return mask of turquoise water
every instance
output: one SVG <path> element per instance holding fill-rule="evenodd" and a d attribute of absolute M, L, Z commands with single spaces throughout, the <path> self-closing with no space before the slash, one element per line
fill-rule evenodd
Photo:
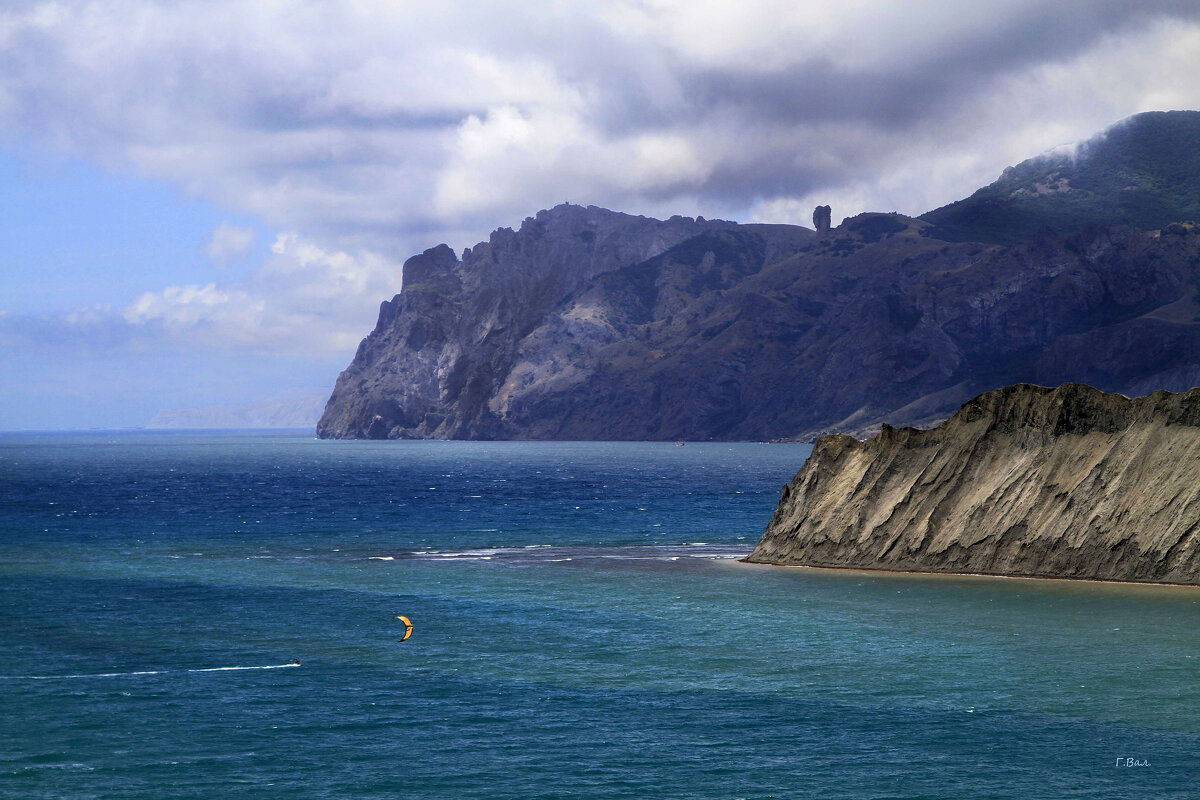
<path fill-rule="evenodd" d="M 1200 589 L 784 569 L 741 564 L 809 448 L 797 445 L 377 442 L 322 442 L 298 435 L 129 433 L 0 435 L 0 798 L 559 798 L 1196 798 L 1200 781 Z M 401 645 L 400 613 L 412 619 L 415 633 Z"/>

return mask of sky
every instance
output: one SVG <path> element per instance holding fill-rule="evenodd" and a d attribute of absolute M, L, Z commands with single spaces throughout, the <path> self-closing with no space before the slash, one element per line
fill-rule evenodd
<path fill-rule="evenodd" d="M 398 292 L 404 259 L 444 241 L 459 250 L 564 200 L 661 217 L 676 215 L 810 225 L 815 204 L 832 204 L 834 221 L 867 210 L 918 214 L 968 195 L 1026 157 L 1091 136 L 1141 110 L 1200 109 L 1200 3 L 1033 0 L 801 2 L 678 0 L 411 2 L 404 0 L 7 1 L 0 15 L 0 430 L 143 427 L 161 410 L 255 403 L 302 392 L 327 393 L 374 322 L 379 303 Z"/>

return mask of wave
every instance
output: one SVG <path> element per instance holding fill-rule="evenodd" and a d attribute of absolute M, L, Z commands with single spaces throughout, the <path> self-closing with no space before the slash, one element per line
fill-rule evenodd
<path fill-rule="evenodd" d="M 105 678 L 173 674 L 197 673 L 294 668 L 301 667 L 300 663 L 293 662 L 284 664 L 243 666 L 234 666 L 180 669 L 176 670 L 147 670 L 120 672 L 54 675 L 0 676 L 0 680 L 53 680 Z"/>
<path fill-rule="evenodd" d="M 734 560 L 746 557 L 753 548 L 743 544 L 717 544 L 705 542 L 685 542 L 678 544 L 636 544 L 605 546 L 538 544 L 504 547 L 491 547 L 442 551 L 432 549 L 398 552 L 393 556 L 367 556 L 372 560 L 420 560 L 429 562 L 468 561 L 492 561 L 521 564 L 562 562 L 576 560 L 600 560 L 657 561 L 676 562 L 682 560 Z"/>

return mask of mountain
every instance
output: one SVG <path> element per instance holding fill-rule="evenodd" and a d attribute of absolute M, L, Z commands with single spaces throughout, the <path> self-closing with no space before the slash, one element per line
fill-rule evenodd
<path fill-rule="evenodd" d="M 318 435 L 327 438 L 529 438 L 497 409 L 497 398 L 512 394 L 512 381 L 529 381 L 526 357 L 530 337 L 540 338 L 566 300 L 603 276 L 626 265 L 641 263 L 689 240 L 725 232 L 754 242 L 758 260 L 775 260 L 796 250 L 813 232 L 789 226 L 750 225 L 676 217 L 665 221 L 565 204 L 526 219 L 519 229 L 500 228 L 487 241 L 465 251 L 461 260 L 445 245 L 427 250 L 404 264 L 401 294 L 382 304 L 376 329 L 362 342 L 350 367 L 341 374 L 318 426 Z M 554 364 L 547 364 L 545 378 L 569 389 L 571 372 L 559 374 Z M 599 343 L 582 338 L 570 340 L 581 351 Z M 573 328 L 574 320 L 560 320 L 559 324 Z M 587 336 L 585 320 L 579 335 Z"/>
<path fill-rule="evenodd" d="M 1054 389 L 1023 384 L 989 392 L 966 403 L 953 417 L 932 430 L 886 428 L 866 443 L 838 433 L 818 439 L 807 462 L 788 486 L 765 533 L 748 560 L 756 563 L 1200 584 L 1200 388 L 1181 395 L 1159 392 L 1134 400 L 1069 383 Z"/>
<path fill-rule="evenodd" d="M 925 214 L 921 218 L 936 226 L 936 236 L 949 240 L 1011 243 L 1034 236 L 1045 227 L 1063 235 L 1073 235 L 1089 224 L 1126 225 L 1142 229 L 1158 229 L 1177 221 L 1200 221 L 1200 112 L 1196 111 L 1147 112 L 1125 119 L 1079 146 L 1060 148 L 1006 169 L 998 180 L 964 199 Z"/>
<path fill-rule="evenodd" d="M 942 223 L 891 214 L 861 214 L 828 231 L 677 217 L 662 221 L 565 204 L 530 217 L 515 231 L 504 227 L 459 257 L 443 244 L 406 262 L 401 293 L 381 306 L 378 322 L 338 381 L 317 428 L 323 438 L 381 438 L 720 440 L 808 439 L 828 431 L 865 433 L 886 423 L 929 425 L 946 418 L 966 399 L 997 386 L 1023 382 L 1051 385 L 1075 380 L 1131 395 L 1200 385 L 1200 233 L 1192 223 L 1174 222 L 1151 229 L 1091 222 L 1066 235 L 1044 226 L 1017 242 L 961 241 Z"/>

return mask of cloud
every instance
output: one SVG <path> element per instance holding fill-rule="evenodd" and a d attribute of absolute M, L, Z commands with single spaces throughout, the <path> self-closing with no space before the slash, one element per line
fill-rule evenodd
<path fill-rule="evenodd" d="M 84 160 L 114 172 L 167 183 L 255 226 L 217 225 L 205 249 L 219 280 L 161 265 L 160 279 L 122 302 L 89 305 L 64 314 L 0 309 L 0 357 L 20 392 L 40 374 L 47 390 L 28 394 L 23 419 L 36 420 L 53 398 L 75 387 L 87 400 L 61 413 L 79 413 L 101 395 L 130 409 L 121 424 L 146 418 L 155 380 L 180 395 L 156 407 L 251 401 L 286 387 L 299 374 L 308 386 L 329 381 L 372 325 L 380 302 L 398 291 L 403 259 L 442 241 L 460 249 L 563 199 L 663 217 L 676 213 L 810 225 L 813 205 L 830 202 L 836 220 L 866 209 L 920 213 L 969 194 L 1012 164 L 1049 148 L 1086 138 L 1121 118 L 1146 109 L 1200 108 L 1200 6 L 1190 0 L 1040 0 L 787 2 L 779 0 L 614 0 L 593 4 L 530 0 L 418 3 L 371 0 L 308 2 L 217 0 L 16 0 L 0 8 L 0 144 Z"/>
<path fill-rule="evenodd" d="M 478 217 L 493 218 L 498 212 L 518 208 L 531 194 L 547 198 L 548 205 L 572 198 L 583 199 L 614 191 L 627 195 L 659 198 L 697 189 L 712 170 L 685 135 L 668 131 L 645 131 L 629 136 L 599 137 L 585 125 L 578 112 L 536 112 L 527 114 L 508 106 L 491 110 L 484 118 L 470 116 L 457 130 L 452 153 L 437 180 L 432 206 L 440 218 L 456 221 Z M 556 191 L 562 194 L 551 203 Z"/>
<path fill-rule="evenodd" d="M 121 313 L 124 321 L 132 326 L 160 325 L 170 334 L 180 334 L 201 326 L 212 326 L 221 337 L 232 337 L 233 341 L 253 341 L 253 335 L 264 327 L 265 299 L 253 297 L 244 291 L 218 289 L 215 283 L 204 285 L 169 286 L 165 290 L 144 293 Z"/>
<path fill-rule="evenodd" d="M 211 238 L 206 246 L 205 251 L 216 267 L 220 268 L 225 266 L 232 261 L 241 260 L 249 254 L 255 240 L 255 230 L 251 227 L 239 227 L 227 222 L 222 222 L 215 228 Z"/>
<path fill-rule="evenodd" d="M 994 178 L 1007 163 L 1067 140 L 1083 138 L 1118 118 L 1148 108 L 1200 105 L 1200 86 L 1189 80 L 1200 51 L 1195 3 L 1165 0 L 1076 4 L 1022 0 L 815 3 L 624 0 L 591 5 L 523 2 L 411 4 L 363 0 L 314 4 L 128 0 L 119 4 L 26 2 L 0 14 L 0 127 L 11 135 L 181 186 L 187 191 L 335 249 L 367 249 L 401 258 L 444 239 L 462 247 L 484 237 L 488 230 L 567 198 L 646 213 L 681 212 L 744 218 L 814 197 L 843 197 L 862 206 L 920 213 Z"/>
<path fill-rule="evenodd" d="M 121 308 L 101 305 L 59 314 L 0 313 L 0 346 L 36 351 L 47 348 L 78 353 L 112 350 L 175 352 L 190 350 L 253 353 L 262 355 L 348 358 L 374 319 L 381 301 L 400 291 L 401 264 L 369 251 L 348 252 L 323 249 L 295 232 L 279 234 L 267 257 L 246 280 L 173 285 L 143 293 Z"/>
<path fill-rule="evenodd" d="M 326 250 L 292 232 L 280 234 L 270 248 L 270 255 L 248 281 L 228 284 L 178 285 L 144 293 L 120 312 L 123 323 L 142 332 L 157 332 L 178 343 L 275 353 L 332 355 L 352 351 L 368 326 L 381 300 L 399 291 L 401 265 L 368 251 L 353 253 Z"/>
<path fill-rule="evenodd" d="M 0 142 L 84 159 L 113 171 L 169 183 L 256 225 L 219 224 L 204 250 L 215 266 L 239 264 L 214 281 L 175 277 L 164 264 L 162 280 L 121 305 L 85 307 L 68 314 L 0 313 L 0 343 L 79 351 L 206 352 L 346 360 L 373 322 L 379 302 L 398 291 L 403 259 L 443 241 L 458 249 L 563 200 L 661 216 L 677 213 L 811 225 L 812 206 L 830 202 L 836 220 L 867 209 L 919 213 L 965 196 L 1023 158 L 1091 135 L 1120 118 L 1146 109 L 1200 108 L 1200 5 L 1182 0 L 1070 3 L 1042 0 L 785 2 L 781 0 L 613 0 L 603 3 L 347 0 L 324 2 L 23 0 L 0 9 Z M 257 230 L 275 239 L 260 260 L 249 264 Z"/>

